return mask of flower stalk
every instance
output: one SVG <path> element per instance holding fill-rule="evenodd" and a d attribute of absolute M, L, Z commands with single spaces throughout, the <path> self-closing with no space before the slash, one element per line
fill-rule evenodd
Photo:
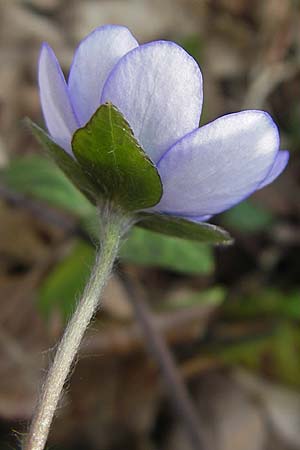
<path fill-rule="evenodd" d="M 115 260 L 117 256 L 119 245 L 122 237 L 131 224 L 131 219 L 122 212 L 117 210 L 109 204 L 100 209 L 100 245 L 90 279 L 78 304 L 74 314 L 70 321 L 58 347 L 53 363 L 49 371 L 44 384 L 40 400 L 38 405 L 24 446 L 24 450 L 43 450 L 46 443 L 53 418 L 59 401 L 63 392 L 63 388 L 85 332 L 99 305 L 99 301 L 104 288 L 110 275 Z"/>

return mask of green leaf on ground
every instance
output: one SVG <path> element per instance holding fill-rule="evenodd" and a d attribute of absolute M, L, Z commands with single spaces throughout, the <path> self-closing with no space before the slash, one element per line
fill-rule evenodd
<path fill-rule="evenodd" d="M 8 186 L 15 191 L 22 193 L 47 202 L 52 205 L 56 206 L 80 216 L 85 216 L 95 209 L 82 194 L 67 178 L 59 168 L 51 161 L 46 158 L 35 155 L 29 155 L 24 157 L 14 159 L 7 167 L 1 170 L 1 177 Z"/>
<path fill-rule="evenodd" d="M 227 303 L 224 307 L 223 315 L 225 318 L 244 319 L 271 318 L 288 319 L 300 320 L 300 293 L 298 288 L 283 292 L 275 288 L 269 288 L 247 295 L 243 295 L 232 301 Z"/>
<path fill-rule="evenodd" d="M 62 261 L 58 263 L 45 280 L 40 288 L 38 296 L 37 305 L 44 317 L 48 318 L 54 310 L 58 310 L 66 320 L 74 310 L 76 302 L 80 297 L 87 281 L 93 264 L 95 252 L 94 248 L 90 245 L 81 241 L 78 241 L 68 256 Z"/>
<path fill-rule="evenodd" d="M 294 387 L 300 388 L 300 361 L 299 357 L 300 335 L 299 327 L 295 324 L 283 322 L 276 327 L 272 334 L 264 337 L 249 339 L 224 346 L 223 348 L 214 347 L 213 354 L 227 364 L 241 365 L 262 375 L 266 375 L 275 382 L 288 384 Z"/>
<path fill-rule="evenodd" d="M 212 250 L 209 246 L 200 243 L 196 243 L 172 237 L 162 235 L 136 227 L 131 233 L 128 240 L 122 245 L 120 255 L 125 260 L 139 265 L 150 266 L 156 266 L 175 271 L 190 274 L 210 274 L 214 269 L 214 260 Z"/>
<path fill-rule="evenodd" d="M 256 232 L 261 231 L 268 228 L 272 223 L 274 219 L 273 215 L 271 213 L 257 205 L 255 205 L 249 201 L 245 201 L 240 204 L 222 214 L 222 220 L 225 225 L 245 232 Z"/>
<path fill-rule="evenodd" d="M 187 295 L 172 297 L 166 303 L 164 306 L 169 310 L 174 309 L 182 309 L 190 307 L 197 305 L 208 305 L 217 307 L 221 305 L 224 301 L 227 294 L 227 290 L 223 287 L 219 286 L 215 286 L 199 292 L 194 292 Z"/>

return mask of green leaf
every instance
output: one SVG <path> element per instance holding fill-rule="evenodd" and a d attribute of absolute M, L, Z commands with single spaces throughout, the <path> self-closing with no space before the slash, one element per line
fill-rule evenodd
<path fill-rule="evenodd" d="M 288 384 L 294 387 L 300 388 L 300 361 L 299 356 L 300 334 L 299 328 L 296 324 L 284 322 L 279 324 L 270 335 L 251 338 L 231 344 L 224 345 L 223 347 L 215 347 L 213 350 L 213 355 L 227 364 L 236 365 L 241 365 L 260 374 L 264 374 L 264 369 L 267 369 L 265 373 L 270 378 L 277 382 Z"/>
<path fill-rule="evenodd" d="M 227 303 L 224 308 L 223 315 L 225 318 L 244 319 L 253 319 L 255 320 L 263 318 L 281 318 L 300 320 L 300 293 L 298 289 L 293 289 L 283 292 L 274 288 L 268 288 L 260 291 L 241 296 Z"/>
<path fill-rule="evenodd" d="M 226 297 L 227 293 L 226 288 L 219 286 L 215 286 L 199 292 L 195 292 L 191 294 L 181 297 L 171 297 L 164 305 L 164 309 L 166 306 L 168 310 L 175 309 L 182 309 L 190 307 L 201 304 L 202 305 L 209 305 L 218 307 L 223 303 Z"/>
<path fill-rule="evenodd" d="M 37 303 L 39 309 L 46 318 L 56 309 L 61 312 L 66 320 L 74 310 L 75 304 L 82 293 L 86 282 L 89 276 L 94 258 L 95 251 L 92 246 L 79 240 L 68 256 L 62 261 L 58 263 L 48 276 L 40 288 Z"/>
<path fill-rule="evenodd" d="M 141 219 L 138 223 L 139 226 L 153 231 L 184 239 L 214 244 L 231 244 L 233 241 L 229 234 L 221 228 L 211 224 L 205 223 L 197 223 L 181 218 L 174 216 L 159 214 L 141 214 Z"/>
<path fill-rule="evenodd" d="M 95 210 L 90 203 L 81 193 L 66 177 L 63 173 L 54 163 L 43 157 L 36 155 L 28 155 L 28 156 L 17 158 L 11 161 L 7 167 L 1 170 L 1 177 L 7 185 L 15 191 L 29 195 L 64 209 L 81 216 L 85 216 Z"/>
<path fill-rule="evenodd" d="M 273 217 L 271 213 L 260 207 L 254 204 L 249 201 L 245 201 L 240 204 L 226 212 L 222 214 L 222 220 L 226 225 L 245 232 L 252 232 L 261 231 L 268 228 L 273 222 Z"/>
<path fill-rule="evenodd" d="M 119 111 L 112 104 L 108 103 L 100 106 L 85 127 L 79 129 L 74 133 L 72 141 L 73 152 L 80 165 L 88 175 L 97 185 L 99 192 L 106 197 L 115 199 L 120 204 L 128 210 L 136 210 L 151 207 L 158 203 L 162 194 L 162 185 L 158 171 L 136 140 L 129 125 Z"/>
<path fill-rule="evenodd" d="M 165 236 L 149 231 L 144 230 L 140 228 L 135 228 L 131 233 L 127 241 L 122 245 L 120 255 L 122 259 L 139 265 L 148 266 L 156 266 L 161 267 L 175 271 L 190 274 L 210 274 L 214 269 L 214 262 L 212 250 L 209 246 L 202 244 Z"/>
<path fill-rule="evenodd" d="M 29 127 L 34 135 L 44 148 L 49 156 L 52 158 L 59 167 L 79 190 L 93 203 L 95 203 L 95 189 L 91 181 L 84 173 L 77 161 L 73 158 L 63 149 L 53 142 L 46 132 L 28 118 L 24 121 Z"/>

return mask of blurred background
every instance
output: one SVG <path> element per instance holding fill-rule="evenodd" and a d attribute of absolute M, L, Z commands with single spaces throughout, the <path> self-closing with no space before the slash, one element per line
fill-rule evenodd
<path fill-rule="evenodd" d="M 177 42 L 199 61 L 204 77 L 204 101 L 203 124 L 225 113 L 254 108 L 269 111 L 279 125 L 283 149 L 291 150 L 290 166 L 277 181 L 230 211 L 213 218 L 212 222 L 226 228 L 236 239 L 233 247 L 213 248 L 136 229 L 122 247 L 119 263 L 106 291 L 101 310 L 87 335 L 49 440 L 49 450 L 191 450 L 182 426 L 169 403 L 164 383 L 154 360 L 145 351 L 144 339 L 128 300 L 129 295 L 142 295 L 151 306 L 156 324 L 170 346 L 199 413 L 199 421 L 209 436 L 212 450 L 300 450 L 300 200 L 300 5 L 298 0 L 25 0 L 0 0 L 0 302 L 0 450 L 16 449 L 33 411 L 40 381 L 51 358 L 48 349 L 55 345 L 88 275 L 94 254 L 92 242 L 94 210 L 45 156 L 21 120 L 26 116 L 42 124 L 36 77 L 38 52 L 42 41 L 50 42 L 67 74 L 74 49 L 83 36 L 102 23 L 126 24 L 141 42 L 158 39 L 169 39 Z"/>

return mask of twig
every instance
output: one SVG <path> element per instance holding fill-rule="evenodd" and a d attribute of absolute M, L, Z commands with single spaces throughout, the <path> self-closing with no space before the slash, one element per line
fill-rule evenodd
<path fill-rule="evenodd" d="M 152 315 L 156 329 L 162 334 L 169 345 L 190 341 L 203 332 L 203 328 L 212 317 L 216 309 L 214 305 L 197 305 L 178 311 L 170 311 Z M 85 355 L 98 353 L 118 356 L 130 354 L 140 351 L 143 347 L 143 335 L 137 322 L 127 324 L 114 324 L 105 327 L 105 329 L 98 330 L 97 334 L 92 334 L 82 347 L 82 351 Z"/>
<path fill-rule="evenodd" d="M 146 340 L 146 346 L 158 363 L 166 384 L 171 399 L 177 412 L 178 416 L 180 416 L 186 427 L 187 435 L 194 450 L 209 450 L 207 433 L 203 430 L 196 410 L 191 400 L 187 389 L 183 381 L 177 368 L 176 363 L 168 347 L 159 332 L 147 303 L 141 294 L 136 292 L 127 276 L 124 276 L 124 281 L 130 295 L 128 297 L 135 312 L 136 317 L 142 329 Z"/>

